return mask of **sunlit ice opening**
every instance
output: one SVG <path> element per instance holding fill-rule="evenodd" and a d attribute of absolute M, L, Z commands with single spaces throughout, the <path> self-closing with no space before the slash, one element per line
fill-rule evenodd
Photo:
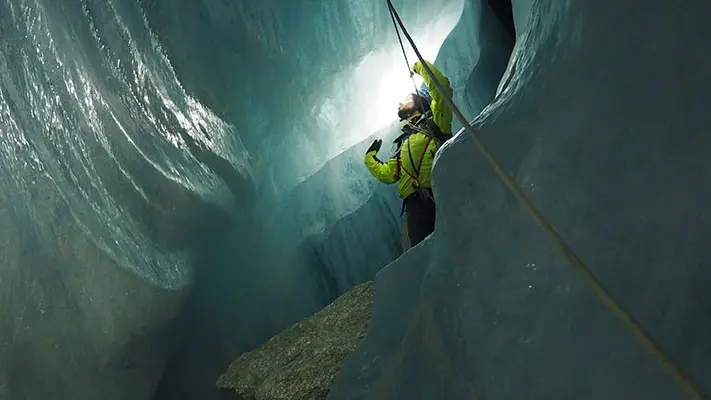
<path fill-rule="evenodd" d="M 416 74 L 411 79 L 409 71 L 418 59 L 410 44 L 401 32 L 407 63 L 393 26 L 392 33 L 396 45 L 368 54 L 344 77 L 347 82 L 341 82 L 340 93 L 335 93 L 325 98 L 316 114 L 337 133 L 328 140 L 330 144 L 328 153 L 333 156 L 358 143 L 378 130 L 397 120 L 397 106 L 407 95 L 423 85 L 423 78 Z M 423 26 L 408 26 L 406 20 L 402 20 L 424 59 L 434 63 L 441 46 L 460 18 L 464 4 L 464 0 L 452 2 L 440 10 L 439 14 L 433 13 L 430 24 Z"/>

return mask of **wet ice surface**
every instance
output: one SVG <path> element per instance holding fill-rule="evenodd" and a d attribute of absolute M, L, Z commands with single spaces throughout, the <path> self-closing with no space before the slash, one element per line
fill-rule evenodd
<path fill-rule="evenodd" d="M 341 110 L 344 92 L 368 107 L 372 89 L 355 80 L 377 71 L 372 62 L 357 70 L 361 57 L 383 49 L 398 52 L 387 12 L 380 2 L 257 2 L 87 1 L 72 6 L 54 1 L 4 1 L 0 6 L 2 29 L 0 96 L 0 399 L 149 399 L 163 378 L 159 398 L 218 398 L 213 381 L 232 359 L 317 309 L 350 286 L 368 278 L 398 254 L 399 204 L 393 189 L 373 182 L 358 160 L 371 140 L 376 118 L 363 110 Z M 519 44 L 496 102 L 481 115 L 476 126 L 495 154 L 615 296 L 699 382 L 709 369 L 708 314 L 707 274 L 703 273 L 709 191 L 701 182 L 708 176 L 708 56 L 702 51 L 707 7 L 702 1 L 688 2 L 678 9 L 656 0 L 643 6 L 608 2 L 514 1 Z M 351 362 L 334 394 L 353 399 L 385 394 L 387 398 L 459 398 L 473 393 L 488 398 L 679 398 L 679 390 L 561 260 L 462 135 L 443 149 L 434 170 L 439 210 L 437 233 L 384 270 L 379 279 L 373 331 Z M 504 33 L 469 0 L 460 24 L 446 41 L 437 63 L 455 86 L 455 99 L 471 118 L 489 103 L 509 55 Z M 428 2 L 415 7 L 398 7 L 417 38 L 443 33 L 427 23 L 456 17 L 457 1 Z M 392 66 L 385 77 L 396 76 L 403 65 Z M 364 118 L 370 125 L 362 130 L 351 128 Z M 374 59 L 400 62 L 386 54 Z"/>
<path fill-rule="evenodd" d="M 711 391 L 707 378 L 711 353 L 708 286 L 709 274 L 703 266 L 708 258 L 709 216 L 707 205 L 711 192 L 701 181 L 711 176 L 709 124 L 709 54 L 700 51 L 710 28 L 699 17 L 709 11 L 707 3 L 698 0 L 681 7 L 657 0 L 640 5 L 584 1 L 533 1 L 531 25 L 520 31 L 510 68 L 496 101 L 478 117 L 475 126 L 492 151 L 611 293 L 706 392 Z M 681 388 L 605 307 L 531 221 L 482 158 L 469 137 L 460 134 L 440 152 L 434 171 L 438 218 L 434 236 L 381 271 L 377 280 L 373 327 L 362 345 L 347 363 L 330 399 L 394 398 L 421 399 L 481 398 L 672 399 L 687 398 Z M 516 24 L 522 20 L 519 11 L 529 5 L 514 1 Z"/>
<path fill-rule="evenodd" d="M 187 399 L 217 397 L 214 381 L 228 360 L 326 304 L 327 300 L 371 275 L 396 255 L 397 243 L 385 239 L 399 228 L 397 199 L 385 188 L 353 183 L 366 173 L 355 161 L 373 127 L 336 136 L 311 108 L 324 101 L 324 83 L 346 83 L 342 89 L 363 99 L 370 89 L 349 78 L 363 56 L 382 47 L 391 48 L 395 37 L 381 38 L 389 23 L 383 5 L 344 2 L 318 3 L 248 2 L 86 1 L 70 5 L 58 1 L 0 1 L 2 25 L 0 103 L 0 399 L 138 399 L 151 397 L 162 378 Z M 330 204 L 329 214 L 292 231 L 266 220 L 280 214 L 282 225 L 294 225 L 296 212 L 286 200 L 293 194 L 307 196 L 292 204 Z M 349 240 L 376 241 L 366 265 L 350 250 Z M 443 22 L 456 23 L 456 2 L 427 2 L 443 10 Z M 424 28 L 437 13 L 422 7 L 407 13 Z M 446 25 L 417 33 L 440 32 L 430 51 L 447 35 Z M 317 173 L 332 178 L 316 188 L 309 177 Z M 376 225 L 383 227 L 379 236 L 362 233 Z M 343 153 L 341 166 L 326 163 Z"/>

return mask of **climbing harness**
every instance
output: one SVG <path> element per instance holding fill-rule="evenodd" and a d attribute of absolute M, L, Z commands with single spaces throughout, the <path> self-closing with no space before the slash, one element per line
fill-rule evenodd
<path fill-rule="evenodd" d="M 400 171 L 404 172 L 409 178 L 417 193 L 424 198 L 434 202 L 434 198 L 430 190 L 421 186 L 419 180 L 419 175 L 426 155 L 431 143 L 434 141 L 438 148 L 446 139 L 432 119 L 431 109 L 424 114 L 421 114 L 414 123 L 407 119 L 403 127 L 403 133 L 393 141 L 398 145 L 396 152 L 396 176 L 399 180 L 400 175 Z M 417 166 L 416 166 L 410 142 L 412 135 L 417 132 L 424 134 L 427 139 L 425 144 Z M 412 168 L 412 172 L 407 170 L 402 163 L 402 147 L 406 141 L 408 154 Z M 403 203 L 400 214 L 402 216 L 405 210 L 405 200 Z M 431 149 L 433 157 L 435 151 Z M 419 125 L 426 125 L 424 128 Z"/>
<path fill-rule="evenodd" d="M 391 0 L 386 0 L 393 20 L 397 22 L 427 73 L 450 107 L 478 149 L 499 178 L 512 193 L 529 217 L 535 221 L 553 244 L 562 252 L 573 267 L 581 276 L 584 281 L 589 285 L 596 295 L 632 334 L 639 343 L 648 350 L 658 363 L 664 367 L 670 375 L 691 398 L 700 400 L 709 398 L 702 390 L 672 359 L 632 316 L 617 303 L 591 271 L 533 204 L 520 187 L 508 174 L 484 144 L 469 122 L 465 118 L 424 60 L 413 40 L 407 31 Z M 400 44 L 406 53 L 401 39 Z"/>

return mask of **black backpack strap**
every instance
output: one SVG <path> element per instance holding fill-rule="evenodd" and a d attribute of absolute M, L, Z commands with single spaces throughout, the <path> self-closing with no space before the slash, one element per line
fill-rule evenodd
<path fill-rule="evenodd" d="M 420 132 L 433 139 L 436 143 L 439 146 L 452 137 L 452 135 L 443 133 L 434 121 L 431 111 L 429 111 L 422 115 L 413 123 L 408 121 L 405 126 L 410 128 L 410 130 Z"/>

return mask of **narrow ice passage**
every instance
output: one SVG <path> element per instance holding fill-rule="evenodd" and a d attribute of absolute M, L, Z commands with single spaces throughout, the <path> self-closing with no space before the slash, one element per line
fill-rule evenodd
<path fill-rule="evenodd" d="M 163 400 L 235 398 L 214 384 L 233 360 L 319 310 L 354 287 L 375 296 L 366 337 L 348 358 L 330 391 L 330 399 L 686 399 L 691 385 L 708 394 L 711 353 L 708 286 L 709 178 L 711 59 L 706 49 L 708 1 L 690 0 L 681 6 L 660 0 L 621 2 L 582 0 L 400 0 L 392 2 L 423 54 L 450 80 L 454 101 L 502 167 L 606 289 L 690 380 L 686 389 L 626 329 L 533 222 L 466 133 L 457 135 L 438 150 L 431 175 L 438 216 L 433 234 L 403 254 L 401 204 L 396 187 L 379 184 L 364 165 L 365 152 L 376 137 L 384 140 L 378 157 L 393 155 L 392 141 L 398 135 L 397 104 L 412 87 L 385 0 L 345 1 L 84 0 L 76 3 L 51 0 L 0 0 L 0 389 L 0 400 Z M 361 316 L 369 301 L 349 297 L 355 314 Z M 407 45 L 409 64 L 417 59 Z M 462 127 L 455 116 L 452 133 Z"/>

